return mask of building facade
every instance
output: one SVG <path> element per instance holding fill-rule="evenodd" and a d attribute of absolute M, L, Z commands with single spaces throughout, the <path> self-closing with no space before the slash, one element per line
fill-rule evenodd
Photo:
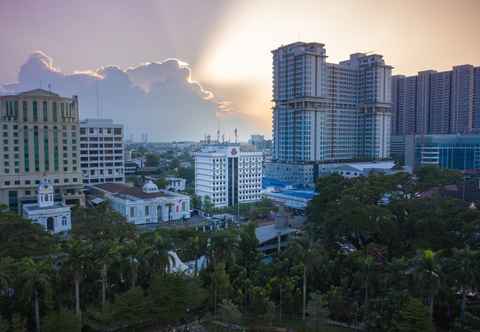
<path fill-rule="evenodd" d="M 54 234 L 63 232 L 67 232 L 71 230 L 71 208 L 62 202 L 55 202 L 54 197 L 55 193 L 52 185 L 47 179 L 43 179 L 40 183 L 37 189 L 37 203 L 23 204 L 22 209 L 22 213 L 25 218 L 30 220 L 34 223 L 41 225 L 44 230 Z"/>
<path fill-rule="evenodd" d="M 452 169 L 463 171 L 475 171 L 480 169 L 480 134 L 456 135 L 451 134 L 449 135 L 426 135 L 408 136 L 413 139 L 408 139 L 406 145 L 406 154 L 412 156 L 412 158 L 406 158 L 407 167 L 415 168 L 420 166 L 431 165 L 443 168 Z"/>
<path fill-rule="evenodd" d="M 190 198 L 189 196 L 158 189 L 158 187 L 151 181 L 147 181 L 142 188 L 133 187 L 119 183 L 110 183 L 96 184 L 92 186 L 93 190 L 108 199 L 113 209 L 121 214 L 130 223 L 138 225 L 159 223 L 190 218 Z"/>
<path fill-rule="evenodd" d="M 475 67 L 471 65 L 454 66 L 451 71 L 438 72 L 431 70 L 423 71 L 414 76 L 407 77 L 402 75 L 392 77 L 392 135 L 411 135 L 416 134 L 420 135 L 437 134 L 466 134 L 480 130 L 480 67 Z"/>
<path fill-rule="evenodd" d="M 165 179 L 167 182 L 166 190 L 177 191 L 185 191 L 186 187 L 186 179 L 182 178 L 174 177 L 166 177 Z"/>
<path fill-rule="evenodd" d="M 55 186 L 55 193 L 59 199 L 68 204 L 84 204 L 82 177 L 79 160 L 79 113 L 77 96 L 66 98 L 46 90 L 38 89 L 14 95 L 0 96 L 0 134 L 1 138 L 0 165 L 0 203 L 7 205 L 13 211 L 21 212 L 23 203 L 36 203 L 36 189 L 42 179 L 49 178 Z"/>
<path fill-rule="evenodd" d="M 83 184 L 90 184 L 110 182 L 117 183 L 124 183 L 125 179 L 124 142 L 123 143 L 124 133 L 123 125 L 113 123 L 113 120 L 107 119 L 87 119 L 80 122 L 80 162 L 83 179 Z"/>
<path fill-rule="evenodd" d="M 273 51 L 273 148 L 272 162 L 266 165 L 265 173 L 269 176 L 287 181 L 293 180 L 294 184 L 312 187 L 316 176 L 315 165 L 321 163 L 358 160 L 376 160 L 389 158 L 390 149 L 391 113 L 391 66 L 387 65 L 381 55 L 357 53 L 351 55 L 349 59 L 336 64 L 327 62 L 326 51 L 323 44 L 299 42 L 284 46 Z"/>
<path fill-rule="evenodd" d="M 349 59 L 338 64 L 327 63 L 326 51 L 323 44 L 298 42 L 273 50 L 273 160 L 291 163 L 320 162 L 360 159 L 381 159 L 388 158 L 389 152 L 391 117 L 391 66 L 385 64 L 382 56 L 376 54 L 368 55 L 360 53 L 352 54 Z"/>
<path fill-rule="evenodd" d="M 231 206 L 235 206 L 240 203 L 249 203 L 261 200 L 262 178 L 263 171 L 262 166 L 263 156 L 261 152 L 241 152 L 239 146 L 223 145 L 214 145 L 205 147 L 202 151 L 195 153 L 195 193 L 203 199 L 208 198 L 216 208 Z"/>

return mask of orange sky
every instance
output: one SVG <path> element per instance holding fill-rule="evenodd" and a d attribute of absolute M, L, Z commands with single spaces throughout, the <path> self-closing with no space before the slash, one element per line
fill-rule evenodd
<path fill-rule="evenodd" d="M 271 124 L 271 117 L 269 109 L 271 94 L 271 49 L 297 40 L 325 42 L 330 63 L 346 59 L 350 53 L 373 51 L 384 55 L 386 61 L 394 67 L 394 74 L 412 74 L 425 69 L 447 70 L 454 65 L 468 63 L 480 66 L 480 0 L 298 0 L 294 1 L 278 0 L 244 0 L 233 3 L 227 7 L 216 29 L 210 36 L 202 55 L 194 68 L 199 79 L 211 85 L 221 93 L 225 90 L 225 98 L 233 100 L 235 106 L 259 118 L 263 128 L 268 134 Z"/>
<path fill-rule="evenodd" d="M 271 136 L 271 50 L 294 41 L 318 42 L 325 43 L 329 62 L 336 62 L 346 59 L 351 53 L 373 51 L 384 55 L 386 62 L 394 67 L 394 74 L 412 74 L 425 69 L 447 70 L 455 65 L 468 63 L 480 66 L 480 0 L 135 0 L 84 0 L 80 1 L 42 0 L 0 1 L 0 49 L 4 51 L 0 63 L 0 84 L 17 80 L 18 70 L 30 53 L 39 49 L 54 59 L 55 65 L 65 73 L 114 65 L 125 68 L 146 62 L 162 61 L 168 58 L 175 58 L 189 63 L 192 70 L 192 77 L 213 93 L 223 105 L 242 113 L 239 117 L 254 127 L 242 132 L 244 136 L 256 132 Z"/>

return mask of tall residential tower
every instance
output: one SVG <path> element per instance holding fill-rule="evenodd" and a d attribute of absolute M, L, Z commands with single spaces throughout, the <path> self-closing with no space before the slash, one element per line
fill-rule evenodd
<path fill-rule="evenodd" d="M 357 53 L 351 55 L 349 59 L 338 64 L 328 63 L 324 44 L 296 42 L 273 50 L 273 162 L 266 169 L 267 176 L 278 178 L 299 184 L 312 184 L 316 169 L 314 165 L 320 163 L 356 160 L 375 160 L 389 158 L 389 153 L 391 118 L 391 66 L 386 65 L 381 55 Z"/>
<path fill-rule="evenodd" d="M 462 134 L 480 131 L 480 67 L 475 67 L 471 65 L 454 66 L 451 71 L 438 72 L 431 70 L 420 72 L 416 75 L 407 77 L 402 75 L 394 76 L 392 88 L 393 103 L 392 110 L 393 115 L 392 130 L 392 135 L 433 134 Z"/>

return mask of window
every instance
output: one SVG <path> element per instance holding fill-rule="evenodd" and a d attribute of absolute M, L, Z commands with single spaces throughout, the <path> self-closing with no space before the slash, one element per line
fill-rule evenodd
<path fill-rule="evenodd" d="M 149 206 L 145 206 L 145 216 L 149 216 Z"/>
<path fill-rule="evenodd" d="M 66 216 L 63 216 L 62 219 L 62 226 L 67 226 L 67 220 Z"/>
<path fill-rule="evenodd" d="M 130 207 L 130 217 L 133 218 L 135 217 L 135 208 L 134 207 Z"/>
<path fill-rule="evenodd" d="M 26 101 L 24 101 L 22 102 L 23 114 L 23 121 L 26 122 L 28 121 L 28 105 Z"/>
<path fill-rule="evenodd" d="M 45 100 L 43 103 L 43 121 L 47 122 L 48 120 L 48 108 L 47 103 Z"/>
<path fill-rule="evenodd" d="M 52 105 L 53 121 L 56 122 L 57 122 L 58 118 L 57 109 L 57 103 L 55 102 L 54 101 Z"/>
<path fill-rule="evenodd" d="M 33 105 L 32 103 L 33 109 L 33 121 L 36 122 L 38 121 L 38 116 L 37 101 L 33 101 Z"/>

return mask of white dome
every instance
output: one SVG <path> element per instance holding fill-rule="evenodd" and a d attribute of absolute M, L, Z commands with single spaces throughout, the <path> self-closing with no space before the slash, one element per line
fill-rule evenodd
<path fill-rule="evenodd" d="M 155 193 L 159 192 L 159 189 L 157 185 L 150 180 L 148 180 L 143 186 L 143 192 L 148 193 Z"/>

